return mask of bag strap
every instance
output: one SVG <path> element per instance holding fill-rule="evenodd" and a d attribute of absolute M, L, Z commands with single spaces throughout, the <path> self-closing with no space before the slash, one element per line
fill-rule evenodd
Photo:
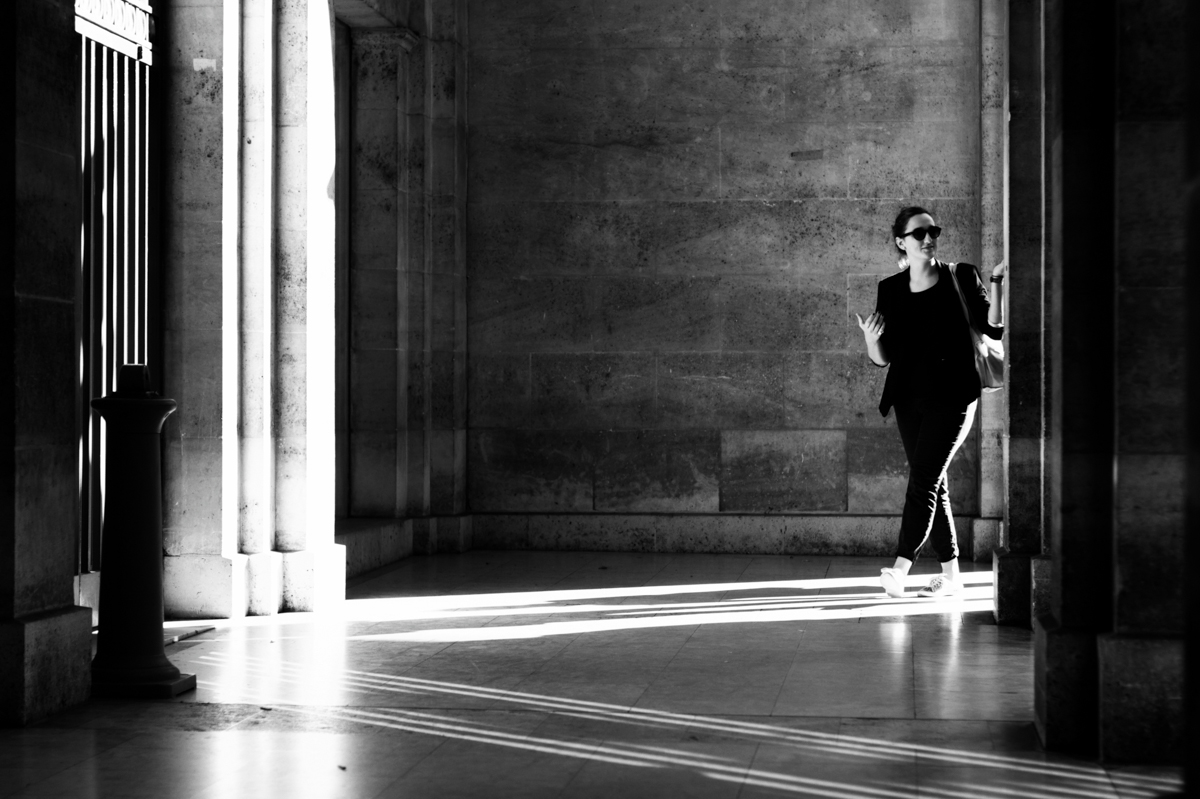
<path fill-rule="evenodd" d="M 958 264 L 948 264 L 947 268 L 951 276 L 951 280 L 954 286 L 968 326 L 973 331 L 978 332 L 973 324 L 967 304 L 956 274 L 956 268 Z"/>

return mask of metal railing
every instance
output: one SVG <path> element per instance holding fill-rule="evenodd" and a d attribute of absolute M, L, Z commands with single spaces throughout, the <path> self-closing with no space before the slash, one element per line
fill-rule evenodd
<path fill-rule="evenodd" d="M 113 392 L 122 363 L 148 363 L 157 378 L 160 359 L 156 274 L 153 263 L 155 221 L 152 198 L 155 172 L 151 105 L 152 17 L 150 4 L 141 0 L 75 0 L 75 27 L 80 36 L 80 88 L 79 99 L 81 190 L 80 260 L 77 287 L 77 333 L 79 433 L 79 573 L 100 569 L 106 437 L 102 418 L 90 408 L 90 400 Z"/>

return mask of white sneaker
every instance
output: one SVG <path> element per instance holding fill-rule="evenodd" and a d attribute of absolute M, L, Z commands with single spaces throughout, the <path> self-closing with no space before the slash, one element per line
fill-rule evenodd
<path fill-rule="evenodd" d="M 902 570 L 895 568 L 882 568 L 881 571 L 880 583 L 886 593 L 889 597 L 898 598 L 904 596 L 904 591 L 903 580 L 905 576 Z"/>
<path fill-rule="evenodd" d="M 943 575 L 936 575 L 926 587 L 919 590 L 918 595 L 922 597 L 940 597 L 949 596 L 959 593 L 960 587 L 957 582 Z"/>

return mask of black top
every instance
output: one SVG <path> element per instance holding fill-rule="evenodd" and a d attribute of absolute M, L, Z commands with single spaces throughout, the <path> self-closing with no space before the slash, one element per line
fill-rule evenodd
<path fill-rule="evenodd" d="M 980 385 L 967 324 L 947 265 L 939 263 L 939 281 L 925 291 L 914 293 L 909 290 L 908 269 L 879 281 L 876 311 L 883 316 L 885 330 L 880 341 L 891 364 L 878 410 L 886 417 L 891 408 L 900 401 L 910 402 L 922 410 L 961 410 L 980 397 Z M 1000 339 L 1004 328 L 988 325 L 989 304 L 985 287 L 976 267 L 969 264 L 953 265 L 976 328 L 981 334 Z"/>

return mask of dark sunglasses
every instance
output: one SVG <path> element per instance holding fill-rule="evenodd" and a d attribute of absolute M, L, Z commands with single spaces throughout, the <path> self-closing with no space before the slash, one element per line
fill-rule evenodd
<path fill-rule="evenodd" d="M 917 228 L 904 234 L 906 236 L 913 236 L 919 242 L 924 241 L 927 233 L 934 240 L 938 239 L 943 229 L 938 226 L 928 226 L 930 227 Z"/>

